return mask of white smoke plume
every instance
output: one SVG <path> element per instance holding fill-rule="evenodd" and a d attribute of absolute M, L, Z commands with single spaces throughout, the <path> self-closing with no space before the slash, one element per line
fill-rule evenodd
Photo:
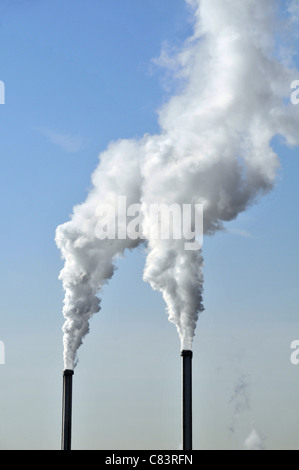
<path fill-rule="evenodd" d="M 245 450 L 266 450 L 265 447 L 263 440 L 260 437 L 255 429 L 254 428 L 246 439 L 244 444 Z"/>
<path fill-rule="evenodd" d="M 292 60 L 292 40 L 295 36 L 297 13 L 294 2 L 290 2 L 288 11 L 285 3 L 278 0 L 186 0 L 194 15 L 194 33 L 172 57 L 163 52 L 159 61 L 168 66 L 178 82 L 177 91 L 159 113 L 160 135 L 146 135 L 138 140 L 123 140 L 113 143 L 100 156 L 100 163 L 92 178 L 93 187 L 85 202 L 75 207 L 71 220 L 57 229 L 56 240 L 66 264 L 59 275 L 65 290 L 64 315 L 66 320 L 64 325 L 65 367 L 74 368 L 77 350 L 89 329 L 89 318 L 100 309 L 99 295 L 102 287 L 113 275 L 115 258 L 143 241 L 129 239 L 99 240 L 95 234 L 98 222 L 97 205 L 107 203 L 117 205 L 117 197 L 125 195 L 129 204 L 142 202 L 144 209 L 144 234 L 147 238 L 147 208 L 156 203 L 204 204 L 204 234 L 211 234 L 222 228 L 222 224 L 235 218 L 259 197 L 272 189 L 280 160 L 271 146 L 273 136 L 282 135 L 288 145 L 298 145 L 299 110 L 290 104 L 290 84 L 298 75 Z M 169 318 L 177 327 L 183 349 L 191 349 L 198 315 L 203 309 L 203 260 L 201 251 L 186 251 L 182 240 L 149 240 L 144 279 L 161 292 L 166 302 Z"/>

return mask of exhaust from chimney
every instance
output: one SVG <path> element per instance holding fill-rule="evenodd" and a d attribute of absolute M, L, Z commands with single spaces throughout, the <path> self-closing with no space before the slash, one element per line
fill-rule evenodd
<path fill-rule="evenodd" d="M 192 362 L 193 352 L 190 350 L 184 350 L 181 352 L 182 360 L 182 430 L 183 450 L 192 450 Z"/>
<path fill-rule="evenodd" d="M 71 441 L 72 419 L 72 383 L 74 371 L 69 369 L 65 369 L 63 373 L 63 393 L 62 416 L 62 434 L 61 449 L 66 451 L 71 450 Z"/>

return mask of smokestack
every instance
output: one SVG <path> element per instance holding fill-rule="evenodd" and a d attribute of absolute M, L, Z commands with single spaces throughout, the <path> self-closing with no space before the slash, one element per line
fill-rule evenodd
<path fill-rule="evenodd" d="M 184 350 L 181 352 L 182 360 L 182 430 L 183 446 L 183 450 L 192 450 L 192 360 L 193 354 L 191 350 Z"/>
<path fill-rule="evenodd" d="M 63 395 L 62 430 L 62 435 L 61 450 L 67 450 L 65 451 L 71 450 L 71 439 L 72 417 L 72 382 L 74 371 L 67 369 L 63 373 Z"/>

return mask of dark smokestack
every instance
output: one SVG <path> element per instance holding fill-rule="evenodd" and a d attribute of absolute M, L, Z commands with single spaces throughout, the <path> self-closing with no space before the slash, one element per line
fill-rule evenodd
<path fill-rule="evenodd" d="M 184 350 L 181 352 L 182 360 L 182 402 L 182 428 L 183 446 L 183 450 L 192 450 L 192 359 L 193 355 L 192 351 L 188 350 Z"/>
<path fill-rule="evenodd" d="M 62 426 L 62 435 L 61 450 L 71 450 L 71 439 L 72 417 L 72 382 L 74 371 L 67 369 L 63 373 L 63 403 Z"/>

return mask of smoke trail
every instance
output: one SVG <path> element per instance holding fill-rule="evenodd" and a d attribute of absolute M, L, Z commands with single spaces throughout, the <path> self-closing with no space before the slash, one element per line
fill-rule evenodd
<path fill-rule="evenodd" d="M 231 397 L 229 403 L 232 407 L 232 421 L 229 430 L 232 436 L 238 436 L 242 430 L 241 418 L 243 418 L 243 426 L 248 420 L 252 409 L 250 399 L 250 381 L 248 376 L 242 373 L 238 378 Z M 254 427 L 242 445 L 245 450 L 265 450 L 264 438 L 262 440 Z"/>
<path fill-rule="evenodd" d="M 249 391 L 249 379 L 244 375 L 239 376 L 232 395 L 229 402 L 233 409 L 232 422 L 228 430 L 234 435 L 237 431 L 238 425 L 238 421 L 241 415 L 241 414 L 245 413 L 250 412 L 251 408 L 250 406 Z"/>
<path fill-rule="evenodd" d="M 298 131 L 299 115 L 296 106 L 286 105 L 295 68 L 292 63 L 292 46 L 298 11 L 292 2 L 288 13 L 284 8 L 284 20 L 279 19 L 282 6 L 279 0 L 242 0 L 185 0 L 194 11 L 194 33 L 171 58 L 164 51 L 159 61 L 170 68 L 179 81 L 178 91 L 160 111 L 159 120 L 161 131 L 159 135 L 146 135 L 139 140 L 122 140 L 111 145 L 100 157 L 100 163 L 93 176 L 93 188 L 85 203 L 76 207 L 71 220 L 57 229 L 56 241 L 66 263 L 60 275 L 66 293 L 63 312 L 66 319 L 64 329 L 65 360 L 71 369 L 74 363 L 77 350 L 88 330 L 90 317 L 100 309 L 98 294 L 104 283 L 113 276 L 115 257 L 136 246 L 142 241 L 129 239 L 101 240 L 96 236 L 97 208 L 100 203 L 116 205 L 117 196 L 126 195 L 128 204 L 142 202 L 144 221 L 143 229 L 148 249 L 144 278 L 155 289 L 161 291 L 166 302 L 169 319 L 176 325 L 181 341 L 181 349 L 191 349 L 198 315 L 203 309 L 203 260 L 201 251 L 186 251 L 182 240 L 154 240 L 148 234 L 148 208 L 157 203 L 176 204 L 189 204 L 202 203 L 204 208 L 204 234 L 211 234 L 222 228 L 222 224 L 235 218 L 259 197 L 272 189 L 279 164 L 278 157 L 271 146 L 271 139 L 279 133 L 289 145 L 299 145 Z"/>

